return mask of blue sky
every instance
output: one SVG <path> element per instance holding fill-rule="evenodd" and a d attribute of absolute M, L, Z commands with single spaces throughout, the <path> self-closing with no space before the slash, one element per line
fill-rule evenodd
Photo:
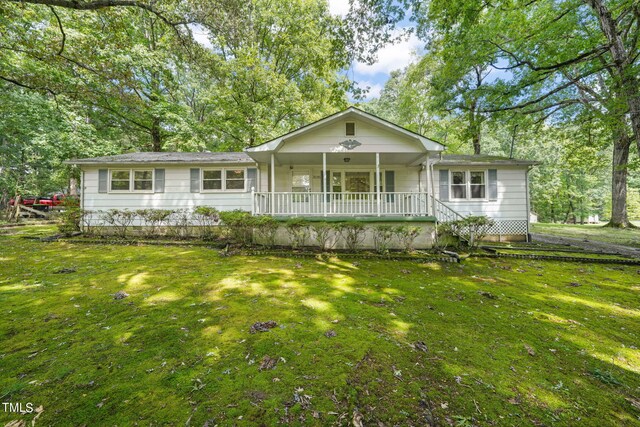
<path fill-rule="evenodd" d="M 408 40 L 392 45 L 385 46 L 379 51 L 377 62 L 371 65 L 355 62 L 348 71 L 348 76 L 353 80 L 357 82 L 360 87 L 364 88 L 369 87 L 370 89 L 367 99 L 377 97 L 390 75 L 391 71 L 404 68 L 409 64 L 416 59 L 415 52 L 424 46 L 423 44 L 413 33 Z M 334 15 L 344 16 L 349 10 L 349 0 L 327 0 L 329 5 L 330 12 Z"/>

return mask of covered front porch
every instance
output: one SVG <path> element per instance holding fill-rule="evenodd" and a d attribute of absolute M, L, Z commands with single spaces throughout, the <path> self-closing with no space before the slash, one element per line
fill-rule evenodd
<path fill-rule="evenodd" d="M 256 215 L 293 216 L 323 216 L 327 217 L 344 216 L 430 216 L 433 211 L 429 187 L 430 179 L 427 166 L 428 155 L 424 153 L 355 153 L 346 151 L 325 153 L 270 153 L 269 163 L 260 168 L 262 179 L 258 186 L 252 189 L 252 213 Z"/>
<path fill-rule="evenodd" d="M 257 215 L 267 214 L 281 216 L 379 216 L 427 216 L 434 211 L 431 163 L 445 149 L 442 144 L 356 108 L 352 107 L 260 145 L 246 149 L 246 153 L 259 164 L 259 178 L 255 186 L 250 188 L 253 193 L 253 213 Z"/>

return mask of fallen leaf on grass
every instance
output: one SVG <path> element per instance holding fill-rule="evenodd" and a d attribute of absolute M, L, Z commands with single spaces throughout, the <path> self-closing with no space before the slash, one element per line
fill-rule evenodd
<path fill-rule="evenodd" d="M 328 338 L 336 337 L 337 335 L 335 331 L 334 330 L 330 330 L 326 332 L 325 333 L 324 335 Z"/>
<path fill-rule="evenodd" d="M 524 346 L 526 350 L 530 356 L 535 356 L 536 354 L 535 350 L 530 346 L 526 344 L 524 344 Z"/>
<path fill-rule="evenodd" d="M 120 300 L 125 298 L 129 296 L 129 294 L 123 291 L 119 291 L 115 293 L 113 297 L 114 300 Z"/>
<path fill-rule="evenodd" d="M 354 427 L 364 427 L 364 422 L 363 424 L 364 417 L 358 410 L 356 407 L 353 411 L 353 416 L 352 423 Z"/>
<path fill-rule="evenodd" d="M 278 360 L 277 358 L 271 358 L 270 356 L 266 355 L 265 355 L 261 361 L 259 368 L 259 371 L 267 370 L 271 370 L 274 369 L 277 364 Z"/>
<path fill-rule="evenodd" d="M 277 326 L 276 322 L 272 320 L 265 322 L 257 322 L 253 324 L 250 328 L 250 333 L 253 334 L 257 332 L 266 332 L 273 328 Z"/>
<path fill-rule="evenodd" d="M 640 410 L 640 399 L 632 398 L 628 397 L 624 399 L 633 406 L 635 409 Z"/>
<path fill-rule="evenodd" d="M 426 344 L 425 343 L 421 341 L 416 341 L 412 346 L 414 349 L 422 351 L 426 353 L 428 352 L 428 348 Z"/>
<path fill-rule="evenodd" d="M 312 396 L 304 394 L 303 395 L 304 389 L 302 388 L 297 388 L 294 392 L 294 400 L 296 403 L 300 403 L 301 407 L 304 409 L 309 409 L 312 397 Z"/>
<path fill-rule="evenodd" d="M 484 291 L 478 291 L 478 294 L 486 298 L 493 299 L 497 299 L 499 298 L 490 292 Z"/>

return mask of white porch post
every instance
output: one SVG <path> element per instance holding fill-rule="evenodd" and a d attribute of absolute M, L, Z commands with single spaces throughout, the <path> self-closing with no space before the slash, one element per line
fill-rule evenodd
<path fill-rule="evenodd" d="M 323 210 L 323 216 L 327 217 L 327 178 L 326 173 L 327 175 L 326 160 L 326 154 L 324 151 L 322 154 L 322 160 L 323 164 L 322 169 L 322 189 L 323 193 L 322 198 L 323 198 L 322 202 Z"/>
<path fill-rule="evenodd" d="M 426 186 L 425 190 L 426 196 L 426 210 L 425 215 L 429 215 L 431 211 L 430 207 L 432 202 L 430 196 L 431 181 L 431 177 L 429 165 L 429 157 L 427 154 L 427 158 L 423 165 L 425 169 L 426 181 Z"/>
<path fill-rule="evenodd" d="M 380 217 L 381 215 L 380 183 L 380 157 L 378 152 L 376 152 L 376 167 L 375 180 L 377 199 L 377 216 Z"/>
<path fill-rule="evenodd" d="M 275 192 L 275 157 L 274 153 L 271 153 L 271 187 L 270 208 L 270 214 L 272 215 L 274 214 Z"/>
<path fill-rule="evenodd" d="M 256 202 L 255 191 L 255 187 L 252 186 L 251 189 L 251 195 L 252 205 L 251 215 L 254 216 L 256 215 Z"/>

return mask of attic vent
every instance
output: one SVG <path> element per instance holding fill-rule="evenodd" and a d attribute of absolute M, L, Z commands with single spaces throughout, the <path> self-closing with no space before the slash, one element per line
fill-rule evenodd
<path fill-rule="evenodd" d="M 347 136 L 355 136 L 355 123 L 353 122 L 348 122 L 346 123 L 345 134 Z"/>

